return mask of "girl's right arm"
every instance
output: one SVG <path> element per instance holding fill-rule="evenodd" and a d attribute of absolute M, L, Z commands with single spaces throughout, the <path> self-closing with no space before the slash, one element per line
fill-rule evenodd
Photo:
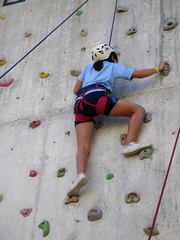
<path fill-rule="evenodd" d="M 77 92 L 82 88 L 82 84 L 83 82 L 78 79 L 76 82 L 75 86 L 74 87 L 74 91 L 73 91 L 76 96 L 77 94 Z"/>

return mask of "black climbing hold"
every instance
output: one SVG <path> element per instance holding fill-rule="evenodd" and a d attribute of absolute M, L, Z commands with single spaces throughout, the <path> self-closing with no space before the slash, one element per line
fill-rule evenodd
<path fill-rule="evenodd" d="M 125 202 L 128 204 L 132 203 L 136 203 L 140 201 L 140 197 L 137 193 L 133 192 L 128 194 L 125 196 Z"/>
<path fill-rule="evenodd" d="M 103 121 L 102 123 L 99 119 L 95 124 L 95 128 L 96 130 L 100 129 L 103 125 Z"/>
<path fill-rule="evenodd" d="M 159 232 L 156 227 L 154 227 L 152 232 L 152 236 L 155 236 L 159 234 Z M 150 227 L 148 228 L 143 229 L 144 233 L 149 236 L 151 229 Z"/>
<path fill-rule="evenodd" d="M 148 159 L 152 156 L 153 152 L 154 151 L 150 148 L 146 148 L 148 149 L 143 149 L 139 154 L 139 156 L 140 160 L 147 159 Z"/>
<path fill-rule="evenodd" d="M 100 209 L 94 208 L 90 210 L 89 209 L 88 216 L 88 220 L 91 221 L 95 221 L 101 219 L 103 216 L 103 211 Z"/>
<path fill-rule="evenodd" d="M 163 70 L 160 72 L 163 77 L 164 75 L 164 77 L 168 75 L 170 71 L 170 66 L 166 64 Z"/>
<path fill-rule="evenodd" d="M 152 114 L 150 113 L 146 113 L 144 119 L 143 118 L 144 123 L 147 123 L 151 121 L 152 119 Z"/>
<path fill-rule="evenodd" d="M 168 19 L 164 24 L 163 29 L 165 31 L 166 31 L 174 29 L 178 24 L 176 20 L 173 18 Z"/>
<path fill-rule="evenodd" d="M 58 177 L 63 177 L 65 174 L 66 169 L 64 168 L 62 168 L 58 170 L 57 173 L 57 177 L 60 178 Z"/>

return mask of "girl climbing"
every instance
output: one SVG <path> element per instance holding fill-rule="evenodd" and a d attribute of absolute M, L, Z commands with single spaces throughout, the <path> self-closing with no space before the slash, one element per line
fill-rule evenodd
<path fill-rule="evenodd" d="M 92 52 L 92 58 L 95 63 L 88 64 L 78 78 L 74 88 L 74 94 L 77 95 L 74 108 L 77 139 L 77 153 L 76 157 L 77 169 L 77 176 L 73 182 L 67 194 L 69 196 L 77 196 L 81 188 L 87 184 L 88 178 L 85 176 L 86 166 L 90 149 L 91 139 L 94 127 L 94 117 L 98 115 L 115 116 L 123 116 L 131 118 L 128 125 L 127 139 L 122 152 L 123 156 L 130 156 L 135 154 L 146 148 L 150 148 L 153 144 L 147 143 L 140 144 L 135 141 L 137 137 L 145 115 L 145 110 L 142 106 L 126 101 L 115 98 L 109 95 L 113 90 L 114 81 L 118 78 L 123 78 L 127 80 L 131 80 L 134 78 L 143 78 L 148 77 L 163 70 L 166 64 L 169 63 L 163 61 L 159 63 L 158 67 L 148 69 L 136 70 L 118 64 L 118 59 L 114 50 L 109 46 L 105 44 L 102 44 L 95 47 Z"/>

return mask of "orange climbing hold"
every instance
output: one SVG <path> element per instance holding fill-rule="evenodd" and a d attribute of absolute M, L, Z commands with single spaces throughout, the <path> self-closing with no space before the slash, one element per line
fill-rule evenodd
<path fill-rule="evenodd" d="M 65 200 L 65 205 L 67 205 L 71 203 L 77 203 L 79 200 L 78 196 L 72 196 L 68 198 Z"/>
<path fill-rule="evenodd" d="M 38 127 L 41 123 L 41 122 L 42 121 L 39 120 L 31 122 L 29 126 L 32 128 L 34 128 Z"/>
<path fill-rule="evenodd" d="M 7 80 L 0 80 L 0 86 L 2 87 L 6 87 L 10 85 L 11 85 L 14 80 L 15 79 L 9 79 Z"/>

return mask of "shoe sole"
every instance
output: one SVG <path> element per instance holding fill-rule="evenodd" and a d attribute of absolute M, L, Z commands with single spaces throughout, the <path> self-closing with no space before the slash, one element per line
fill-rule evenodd
<path fill-rule="evenodd" d="M 143 146 L 138 149 L 135 150 L 130 152 L 124 153 L 122 154 L 127 157 L 129 156 L 132 156 L 139 153 L 143 150 L 148 148 L 152 148 L 152 145 L 146 145 L 148 146 Z"/>
<path fill-rule="evenodd" d="M 81 179 L 75 187 L 69 190 L 69 193 L 68 191 L 67 196 L 78 196 L 79 194 L 80 189 L 85 186 L 88 182 L 88 179 L 86 178 L 82 178 L 84 179 Z"/>

